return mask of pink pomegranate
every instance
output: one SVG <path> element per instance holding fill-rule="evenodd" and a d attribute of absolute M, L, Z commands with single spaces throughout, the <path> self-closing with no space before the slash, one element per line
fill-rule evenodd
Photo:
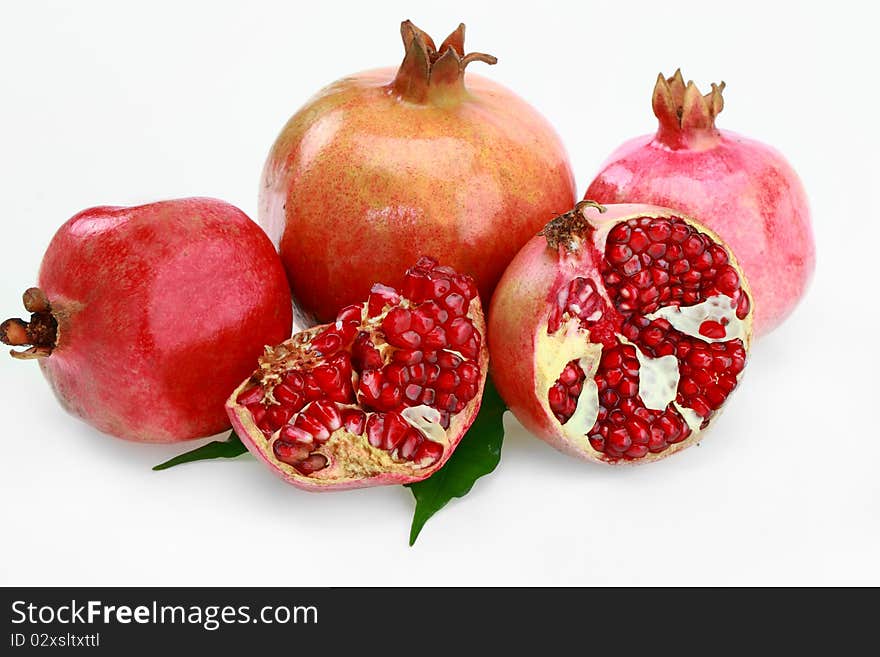
<path fill-rule="evenodd" d="M 366 301 L 343 308 L 332 323 L 304 331 L 264 354 L 255 373 L 235 390 L 226 406 L 235 430 L 249 450 L 285 480 L 306 490 L 323 491 L 419 481 L 429 476 L 446 462 L 475 418 L 480 406 L 489 356 L 483 342 L 485 326 L 474 280 L 425 256 L 406 272 L 401 290 L 376 283 Z"/>
<path fill-rule="evenodd" d="M 496 289 L 488 316 L 494 383 L 513 413 L 527 429 L 562 451 L 604 463 L 645 463 L 665 457 L 695 443 L 718 414 L 742 376 L 751 339 L 752 312 L 748 286 L 729 247 L 716 234 L 677 211 L 646 205 L 601 205 L 582 201 L 574 210 L 555 219 L 517 254 Z"/>
<path fill-rule="evenodd" d="M 601 203 L 647 203 L 676 208 L 698 218 L 725 239 L 734 250 L 752 286 L 755 299 L 755 324 L 757 336 L 768 333 L 790 314 L 805 291 L 815 265 L 814 244 L 806 195 L 796 174 L 779 152 L 757 141 L 715 127 L 715 119 L 722 109 L 724 83 L 713 85 L 710 93 L 702 97 L 693 82 L 685 83 L 679 70 L 669 79 L 659 76 L 654 90 L 653 109 L 659 121 L 658 132 L 628 141 L 613 153 L 587 191 L 586 197 Z"/>
<path fill-rule="evenodd" d="M 332 318 L 338 308 L 359 300 L 363 281 L 383 281 L 392 286 L 401 284 L 403 271 L 423 252 L 431 253 L 450 266 L 475 276 L 481 296 L 487 300 L 503 271 L 518 249 L 551 218 L 576 201 L 573 177 L 564 148 L 551 126 L 530 106 L 506 88 L 475 75 L 464 73 L 470 62 L 495 63 L 494 56 L 465 52 L 463 24 L 437 48 L 429 36 L 407 21 L 401 27 L 406 54 L 399 69 L 372 70 L 344 78 L 323 89 L 290 119 L 270 151 L 261 179 L 259 220 L 279 247 L 296 301 L 323 322 Z"/>
<path fill-rule="evenodd" d="M 138 442 L 172 442 L 215 434 L 230 427 L 223 403 L 267 344 L 275 344 L 291 334 L 291 302 L 283 268 L 269 238 L 244 213 L 229 204 L 213 199 L 191 198 L 131 207 L 95 207 L 77 214 L 59 229 L 46 251 L 39 274 L 39 286 L 24 293 L 25 308 L 32 314 L 29 322 L 13 318 L 0 325 L 0 339 L 7 344 L 31 347 L 12 356 L 36 359 L 63 407 L 103 432 Z"/>

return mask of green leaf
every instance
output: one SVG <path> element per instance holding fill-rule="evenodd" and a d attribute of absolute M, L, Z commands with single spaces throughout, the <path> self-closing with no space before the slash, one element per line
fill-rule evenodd
<path fill-rule="evenodd" d="M 248 451 L 234 431 L 233 430 L 226 441 L 214 441 L 177 456 L 152 468 L 155 471 L 164 470 L 185 463 L 208 459 L 225 458 L 234 458 Z"/>
<path fill-rule="evenodd" d="M 453 498 L 462 497 L 469 492 L 477 479 L 492 472 L 499 463 L 504 431 L 502 418 L 506 408 L 490 379 L 487 379 L 479 414 L 451 457 L 443 467 L 426 480 L 407 485 L 415 498 L 416 504 L 408 544 L 413 545 L 426 522 Z"/>

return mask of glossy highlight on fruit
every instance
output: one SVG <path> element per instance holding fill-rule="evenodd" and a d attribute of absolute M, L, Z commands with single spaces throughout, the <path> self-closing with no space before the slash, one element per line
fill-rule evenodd
<path fill-rule="evenodd" d="M 374 283 L 366 300 L 341 309 L 332 323 L 314 327 L 269 350 L 259 360 L 259 368 L 233 392 L 226 406 L 236 432 L 250 451 L 288 482 L 306 490 L 323 491 L 420 481 L 439 469 L 451 455 L 479 411 L 489 356 L 484 343 L 485 325 L 474 279 L 425 256 L 407 271 L 400 289 Z"/>
<path fill-rule="evenodd" d="M 692 81 L 686 84 L 679 70 L 672 78 L 657 77 L 652 106 L 660 124 L 656 134 L 638 137 L 623 144 L 610 156 L 584 196 L 601 203 L 646 203 L 675 208 L 696 218 L 719 234 L 732 247 L 750 282 L 754 295 L 756 335 L 761 336 L 773 330 L 791 313 L 804 293 L 815 266 L 815 249 L 806 194 L 797 175 L 780 153 L 764 144 L 732 132 L 717 129 L 714 121 L 723 108 L 723 84 L 713 85 L 710 93 L 702 96 Z"/>
<path fill-rule="evenodd" d="M 729 247 L 713 232 L 675 210 L 645 205 L 604 206 L 583 201 L 572 211 L 556 218 L 516 256 L 498 286 L 490 308 L 489 334 L 493 379 L 503 399 L 526 428 L 558 449 L 587 459 L 611 464 L 651 462 L 676 452 L 696 442 L 719 413 L 742 376 L 750 345 L 753 310 L 748 285 Z"/>
<path fill-rule="evenodd" d="M 27 349 L 12 352 L 19 359 L 36 359 L 63 407 L 103 432 L 140 442 L 173 442 L 216 434 L 230 427 L 224 404 L 229 393 L 249 371 L 266 344 L 276 344 L 290 335 L 292 316 L 289 288 L 279 258 L 264 231 L 237 208 L 215 199 L 189 198 L 131 207 L 95 207 L 76 214 L 56 232 L 43 258 L 36 287 L 24 292 L 24 303 L 31 320 L 9 319 L 0 328 L 2 342 Z"/>
<path fill-rule="evenodd" d="M 430 37 L 407 20 L 400 26 L 406 55 L 399 69 L 373 70 L 349 76 L 325 87 L 289 120 L 274 144 L 265 163 L 260 190 L 259 221 L 279 247 L 297 304 L 320 321 L 330 321 L 338 308 L 358 301 L 364 280 L 400 286 L 403 273 L 422 253 L 431 253 L 446 265 L 474 276 L 482 298 L 487 299 L 511 258 L 549 219 L 575 204 L 574 180 L 564 147 L 549 123 L 521 98 L 500 85 L 464 70 L 473 63 L 495 64 L 494 56 L 464 52 L 464 25 L 460 25 L 438 48 Z"/>

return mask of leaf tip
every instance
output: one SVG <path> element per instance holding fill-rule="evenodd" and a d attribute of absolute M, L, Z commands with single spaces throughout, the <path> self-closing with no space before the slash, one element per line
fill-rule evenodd
<path fill-rule="evenodd" d="M 415 516 L 414 518 L 411 527 L 409 538 L 409 547 L 413 547 L 420 533 L 424 526 L 426 518 L 420 522 Z"/>

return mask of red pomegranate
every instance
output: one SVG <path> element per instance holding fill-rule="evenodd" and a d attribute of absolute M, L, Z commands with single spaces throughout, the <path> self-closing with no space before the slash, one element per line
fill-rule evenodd
<path fill-rule="evenodd" d="M 722 408 L 742 376 L 750 343 L 752 315 L 748 286 L 729 247 L 711 231 L 677 211 L 646 205 L 603 206 L 583 201 L 574 210 L 554 220 L 519 252 L 500 281 L 489 311 L 489 329 L 493 379 L 503 399 L 526 428 L 558 449 L 587 459 L 611 464 L 650 462 L 676 452 L 697 441 Z"/>
<path fill-rule="evenodd" d="M 712 86 L 712 91 L 703 97 L 692 81 L 685 84 L 680 71 L 667 80 L 660 74 L 653 93 L 653 110 L 660 123 L 656 134 L 642 136 L 626 142 L 613 153 L 587 191 L 586 197 L 601 203 L 647 203 L 675 208 L 698 218 L 731 245 L 751 284 L 755 299 L 755 329 L 758 336 L 768 333 L 790 314 L 805 291 L 816 262 L 807 198 L 795 171 L 777 151 L 757 141 L 715 127 L 715 119 L 723 107 L 723 83 Z"/>
<path fill-rule="evenodd" d="M 446 462 L 475 418 L 480 406 L 489 356 L 483 342 L 485 326 L 474 280 L 425 256 L 406 272 L 401 290 L 376 283 L 366 301 L 343 308 L 332 323 L 304 331 L 264 354 L 255 373 L 237 388 L 226 405 L 237 434 L 252 453 L 288 482 L 306 490 L 323 491 L 415 482 L 428 477 Z"/>
<path fill-rule="evenodd" d="M 296 301 L 323 322 L 333 317 L 337 309 L 358 299 L 363 281 L 382 281 L 399 286 L 404 270 L 423 252 L 431 253 L 448 265 L 475 276 L 481 296 L 487 300 L 504 269 L 520 247 L 550 219 L 576 201 L 572 174 L 565 151 L 553 129 L 535 110 L 508 89 L 464 70 L 472 62 L 496 63 L 494 57 L 477 53 L 465 54 L 463 24 L 437 48 L 429 36 L 407 21 L 401 28 L 406 53 L 400 68 L 369 71 L 347 77 L 323 89 L 290 119 L 273 146 L 265 164 L 260 191 L 259 221 L 279 247 Z"/>
<path fill-rule="evenodd" d="M 126 439 L 145 442 L 171 442 L 217 434 L 230 426 L 223 404 L 231 391 L 245 375 L 265 346 L 285 339 L 291 331 L 291 302 L 283 268 L 269 238 L 244 213 L 229 204 L 213 199 L 191 198 L 131 207 L 95 207 L 75 215 L 58 230 L 46 251 L 39 274 L 39 286 L 24 293 L 25 308 L 33 314 L 29 322 L 13 318 L 0 325 L 0 338 L 6 344 L 31 347 L 12 356 L 36 359 L 64 408 L 101 431 Z"/>

